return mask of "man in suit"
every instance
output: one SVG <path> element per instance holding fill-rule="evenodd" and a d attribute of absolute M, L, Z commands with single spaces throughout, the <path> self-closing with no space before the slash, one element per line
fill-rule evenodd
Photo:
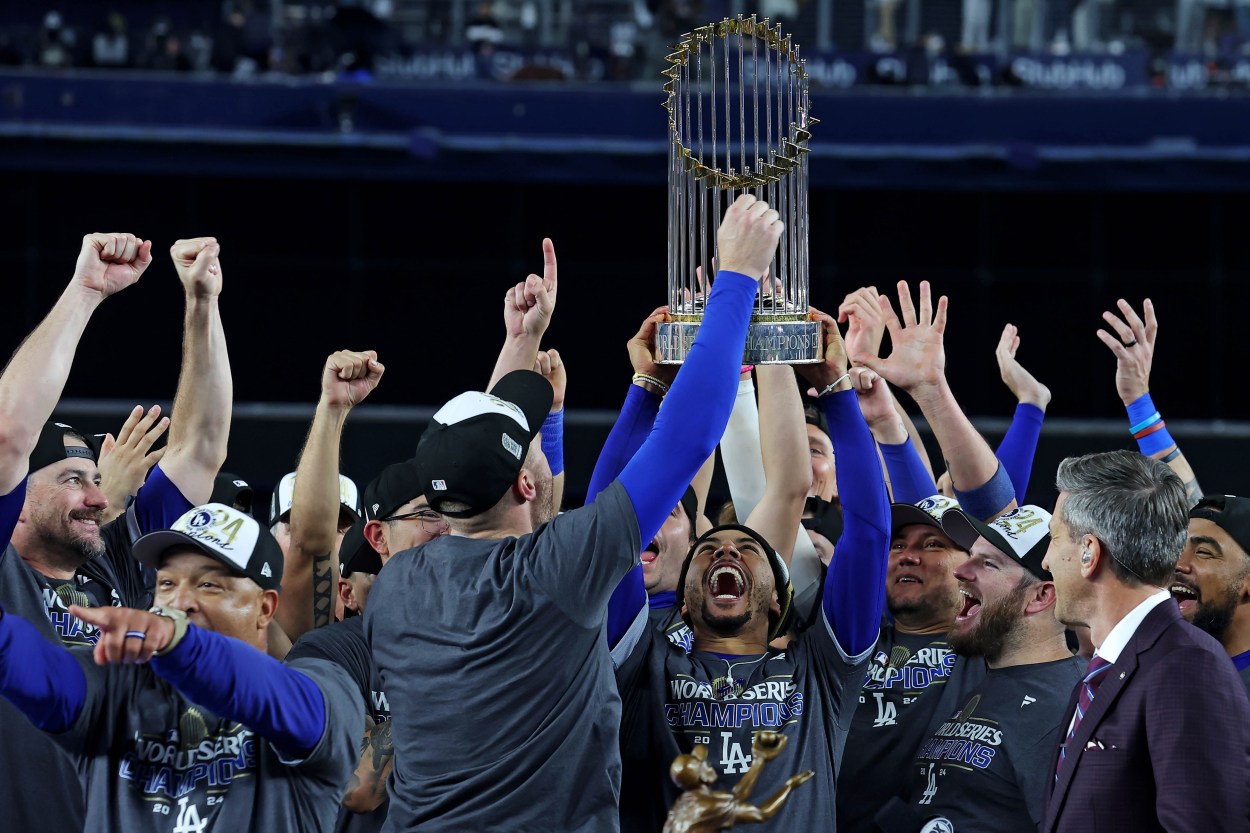
<path fill-rule="evenodd" d="M 1050 526 L 1052 539 L 1043 566 L 1052 572 L 1057 594 L 1056 616 L 1067 626 L 1087 626 L 1096 650 L 1088 671 L 1075 688 L 1065 718 L 1065 736 L 1056 753 L 1041 833 L 1111 830 L 1154 831 L 1250 831 L 1250 702 L 1225 651 L 1215 639 L 1184 622 L 1167 589 L 1187 535 L 1188 504 L 1182 482 L 1163 462 L 1125 450 L 1065 459 L 1059 468 L 1056 485 L 1060 492 Z"/>

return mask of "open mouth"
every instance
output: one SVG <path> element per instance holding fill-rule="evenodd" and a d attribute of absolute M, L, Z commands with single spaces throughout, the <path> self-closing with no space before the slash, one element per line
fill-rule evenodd
<path fill-rule="evenodd" d="M 732 603 L 740 600 L 744 595 L 746 588 L 746 576 L 743 570 L 735 564 L 729 563 L 723 563 L 713 566 L 708 575 L 707 584 L 710 598 L 718 602 Z"/>
<path fill-rule="evenodd" d="M 966 590 L 960 589 L 960 592 L 963 598 L 963 605 L 960 612 L 957 617 L 958 622 L 975 617 L 981 608 L 981 601 Z"/>
<path fill-rule="evenodd" d="M 641 554 L 641 560 L 644 565 L 652 563 L 658 558 L 659 550 L 659 545 L 658 538 L 651 541 L 643 550 Z"/>
<path fill-rule="evenodd" d="M 922 581 L 917 577 L 910 575 L 901 575 L 895 580 L 895 584 L 912 584 L 917 585 L 922 584 Z"/>
<path fill-rule="evenodd" d="M 1198 604 L 1199 596 L 1197 589 L 1179 581 L 1175 581 L 1169 588 L 1171 595 L 1177 602 L 1183 616 Z"/>

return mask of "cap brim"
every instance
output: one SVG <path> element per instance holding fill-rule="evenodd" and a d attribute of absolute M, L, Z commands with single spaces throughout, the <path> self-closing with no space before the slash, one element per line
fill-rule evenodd
<path fill-rule="evenodd" d="M 218 553 L 190 536 L 174 530 L 159 530 L 144 535 L 134 542 L 132 549 L 133 556 L 141 563 L 154 569 L 158 569 L 161 556 L 171 548 L 190 548 L 210 557 L 226 566 L 233 575 L 246 576 L 235 564 L 225 559 Z"/>
<path fill-rule="evenodd" d="M 507 374 L 489 391 L 491 395 L 512 403 L 519 407 L 529 424 L 531 438 L 539 433 L 543 422 L 549 413 L 554 399 L 554 392 L 550 383 L 538 373 L 527 370 L 517 370 Z"/>
<path fill-rule="evenodd" d="M 942 524 L 926 512 L 911 504 L 893 503 L 891 507 L 891 532 L 895 533 L 904 526 L 919 524 L 927 525 L 942 530 Z"/>
<path fill-rule="evenodd" d="M 1049 573 L 1041 572 L 1030 566 L 1026 559 L 1035 557 L 1038 546 L 1045 548 L 1048 536 L 1040 540 L 1021 557 L 997 529 L 959 509 L 951 509 L 942 515 L 942 526 L 947 535 L 963 549 L 970 551 L 978 538 L 984 538 L 996 549 L 1014 561 L 1027 571 L 1045 580 L 1050 580 Z"/>

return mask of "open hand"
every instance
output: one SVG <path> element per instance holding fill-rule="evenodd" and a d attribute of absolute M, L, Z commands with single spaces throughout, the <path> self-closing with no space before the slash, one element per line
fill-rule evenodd
<path fill-rule="evenodd" d="M 838 323 L 848 325 L 845 338 L 847 352 L 852 357 L 862 354 L 878 356 L 885 331 L 885 317 L 881 309 L 880 296 L 875 287 L 862 287 L 847 295 L 838 309 Z"/>
<path fill-rule="evenodd" d="M 1115 337 L 1100 328 L 1095 335 L 1116 355 L 1117 365 L 1115 380 L 1117 392 L 1126 407 L 1149 391 L 1149 381 L 1158 327 L 1153 305 L 1149 298 L 1143 302 L 1144 321 L 1123 298 L 1116 302 L 1124 320 L 1107 310 L 1103 314 L 1103 318 L 1116 333 Z"/>
<path fill-rule="evenodd" d="M 101 489 L 108 497 L 111 507 L 122 507 L 126 496 L 135 495 L 145 481 L 147 474 L 164 456 L 166 447 L 151 451 L 152 446 L 168 429 L 170 422 L 169 417 L 160 417 L 161 409 L 157 404 L 146 410 L 141 406 L 135 406 L 115 438 L 112 434 L 106 434 L 101 444 L 99 467 L 101 478 Z"/>
<path fill-rule="evenodd" d="M 1035 405 L 1044 411 L 1051 400 L 1051 392 L 1017 361 L 1016 354 L 1021 342 L 1017 328 L 1011 324 L 1006 324 L 995 352 L 1002 380 L 1019 402 Z"/>
<path fill-rule="evenodd" d="M 915 395 L 916 389 L 940 386 L 944 378 L 944 347 L 943 340 L 947 317 L 947 298 L 943 295 L 934 309 L 928 282 L 923 280 L 920 285 L 918 311 L 913 305 L 909 286 L 905 280 L 898 283 L 898 296 L 902 321 L 895 313 L 887 296 L 880 296 L 880 303 L 892 344 L 890 357 L 880 358 L 870 353 L 862 352 L 851 356 L 855 362 L 867 366 L 891 383 Z"/>

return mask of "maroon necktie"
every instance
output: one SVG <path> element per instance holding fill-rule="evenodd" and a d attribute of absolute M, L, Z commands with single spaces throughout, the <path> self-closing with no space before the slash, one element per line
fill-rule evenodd
<path fill-rule="evenodd" d="M 1105 672 L 1111 667 L 1111 663 L 1100 657 L 1094 656 L 1089 665 L 1086 674 L 1082 680 L 1074 715 L 1071 725 L 1064 742 L 1061 746 L 1060 753 L 1055 775 L 1056 779 L 1066 757 L 1066 748 L 1072 742 L 1083 716 L 1087 712 L 1102 681 L 1105 677 Z"/>

